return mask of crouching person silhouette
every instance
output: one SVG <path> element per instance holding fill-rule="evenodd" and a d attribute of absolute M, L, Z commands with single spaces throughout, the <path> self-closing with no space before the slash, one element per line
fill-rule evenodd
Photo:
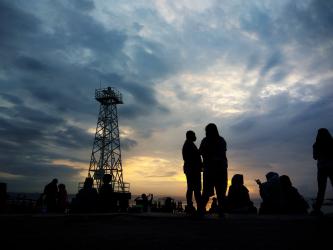
<path fill-rule="evenodd" d="M 309 207 L 308 203 L 305 200 L 302 195 L 299 194 L 298 190 L 294 187 L 293 187 L 290 179 L 288 175 L 283 175 L 281 176 L 280 177 L 281 193 L 282 205 L 282 211 L 280 212 L 287 214 L 307 214 L 307 210 Z"/>
<path fill-rule="evenodd" d="M 186 194 L 187 204 L 185 211 L 192 214 L 195 210 L 192 199 L 193 193 L 195 198 L 198 209 L 201 205 L 201 181 L 202 161 L 197 147 L 194 143 L 196 140 L 195 132 L 191 131 L 186 131 L 186 140 L 184 144 L 182 149 L 182 153 L 184 164 L 183 169 L 186 176 L 187 182 L 187 190 Z"/>
<path fill-rule="evenodd" d="M 267 181 L 262 183 L 261 182 L 260 180 L 256 180 L 256 181 L 259 186 L 259 192 L 262 199 L 262 202 L 260 206 L 259 213 L 260 214 L 277 214 L 281 213 L 281 187 L 280 183 L 279 174 L 274 172 L 267 172 L 266 177 Z"/>

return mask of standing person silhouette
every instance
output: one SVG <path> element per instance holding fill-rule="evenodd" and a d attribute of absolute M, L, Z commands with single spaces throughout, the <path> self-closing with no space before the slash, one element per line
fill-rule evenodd
<path fill-rule="evenodd" d="M 317 162 L 317 173 L 318 191 L 316 201 L 313 205 L 313 210 L 310 214 L 317 215 L 322 215 L 321 208 L 323 203 L 326 189 L 327 182 L 327 178 L 329 178 L 333 187 L 333 139 L 328 129 L 324 128 L 320 128 L 318 131 L 315 143 L 313 145 L 313 157 Z"/>
<path fill-rule="evenodd" d="M 57 199 L 58 191 L 58 187 L 57 185 L 58 181 L 55 177 L 50 183 L 45 186 L 44 191 L 45 199 L 47 210 L 47 212 L 57 212 Z"/>
<path fill-rule="evenodd" d="M 202 141 L 200 146 L 199 151 L 203 158 L 204 171 L 203 172 L 203 186 L 202 203 L 202 207 L 203 213 L 210 197 L 214 195 L 214 187 L 217 195 L 218 203 L 218 207 L 219 213 L 222 217 L 226 209 L 226 198 L 227 182 L 228 178 L 227 173 L 228 163 L 226 155 L 227 147 L 226 141 L 220 136 L 216 125 L 210 122 L 205 129 L 206 133 L 206 137 Z"/>
<path fill-rule="evenodd" d="M 66 210 L 68 207 L 68 196 L 65 184 L 62 184 L 62 183 L 58 185 L 57 202 L 58 211 L 62 213 L 66 212 Z"/>
<path fill-rule="evenodd" d="M 194 192 L 195 199 L 198 207 L 200 207 L 201 201 L 201 173 L 203 165 L 202 164 L 202 160 L 199 151 L 197 147 L 194 143 L 196 139 L 195 133 L 190 130 L 186 132 L 186 139 L 182 149 L 182 154 L 184 162 L 183 170 L 186 176 L 187 182 L 187 190 L 186 194 L 187 204 L 186 211 L 191 213 L 195 211 L 193 204 L 192 196 Z"/>

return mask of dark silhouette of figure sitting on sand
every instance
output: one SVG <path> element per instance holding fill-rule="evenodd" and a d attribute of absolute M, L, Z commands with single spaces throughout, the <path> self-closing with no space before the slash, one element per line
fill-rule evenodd
<path fill-rule="evenodd" d="M 187 201 L 186 212 L 191 213 L 195 211 L 193 204 L 192 197 L 194 192 L 195 199 L 198 207 L 200 206 L 201 200 L 201 173 L 203 165 L 200 154 L 198 149 L 194 143 L 196 140 L 195 132 L 191 131 L 186 131 L 186 140 L 183 146 L 182 150 L 182 154 L 184 162 L 183 170 L 186 176 L 187 182 L 187 186 L 186 199 Z"/>
<path fill-rule="evenodd" d="M 317 162 L 317 177 L 318 189 L 316 201 L 313 205 L 313 211 L 310 213 L 313 215 L 322 215 L 321 208 L 324 200 L 327 183 L 327 179 L 329 178 L 333 187 L 333 139 L 328 129 L 324 128 L 320 128 L 317 134 L 315 143 L 313 145 L 313 157 Z"/>
<path fill-rule="evenodd" d="M 211 206 L 209 210 L 209 213 L 218 213 L 218 206 L 217 199 L 218 198 L 214 197 L 213 196 Z"/>
<path fill-rule="evenodd" d="M 270 172 L 265 175 L 267 176 L 266 177 L 267 181 L 263 183 L 260 182 L 260 180 L 256 180 L 256 181 L 259 186 L 259 190 L 262 201 L 259 211 L 259 214 L 273 214 L 280 213 L 281 209 L 281 190 L 279 176 L 276 172 Z"/>
<path fill-rule="evenodd" d="M 302 196 L 301 196 L 296 188 L 292 186 L 292 184 L 290 178 L 286 175 L 282 175 L 281 177 L 280 175 L 281 194 L 282 204 L 281 208 L 281 212 L 287 214 L 306 214 L 309 206 Z"/>
<path fill-rule="evenodd" d="M 148 212 L 149 208 L 151 207 L 153 198 L 153 194 L 148 194 L 147 196 L 144 192 L 143 194 L 135 199 L 136 205 L 142 206 L 142 211 L 144 212 Z"/>
<path fill-rule="evenodd" d="M 203 158 L 204 171 L 203 172 L 203 189 L 201 210 L 205 213 L 205 208 L 208 201 L 210 197 L 214 195 L 214 188 L 215 188 L 217 197 L 219 210 L 219 214 L 222 215 L 226 209 L 226 201 L 227 179 L 228 181 L 227 172 L 228 163 L 226 155 L 227 147 L 226 141 L 220 136 L 216 125 L 210 122 L 205 129 L 206 133 L 206 137 L 202 141 L 200 146 L 199 151 Z"/>
<path fill-rule="evenodd" d="M 117 204 L 114 204 L 113 192 L 112 183 L 111 185 L 112 176 L 109 174 L 104 174 L 103 179 L 103 183 L 100 189 L 99 194 L 99 199 L 100 207 L 101 211 L 105 212 L 109 212 L 113 210 L 115 210 L 115 205 Z"/>
<path fill-rule="evenodd" d="M 43 194 L 45 196 L 45 200 L 47 211 L 48 212 L 56 212 L 57 210 L 57 201 L 58 191 L 58 187 L 57 185 L 58 181 L 55 177 L 50 183 L 45 186 Z"/>
<path fill-rule="evenodd" d="M 93 186 L 93 178 L 89 177 L 88 176 L 85 180 L 83 188 L 79 190 L 78 194 L 76 195 L 74 207 L 74 211 L 79 212 L 88 212 L 86 213 L 92 212 L 96 212 L 98 197 L 97 191 Z"/>
<path fill-rule="evenodd" d="M 67 187 L 63 184 L 59 184 L 58 186 L 57 203 L 57 210 L 62 213 L 64 213 L 68 207 L 68 196 L 66 188 Z"/>
<path fill-rule="evenodd" d="M 247 188 L 244 185 L 243 175 L 239 174 L 235 174 L 232 178 L 231 185 L 229 188 L 227 199 L 227 211 L 230 213 L 257 213 L 257 211 L 256 207 L 254 207 L 253 203 L 250 199 L 249 192 Z"/>

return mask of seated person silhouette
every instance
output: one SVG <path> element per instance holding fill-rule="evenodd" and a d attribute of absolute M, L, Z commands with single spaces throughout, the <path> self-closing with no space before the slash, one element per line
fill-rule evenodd
<path fill-rule="evenodd" d="M 231 185 L 229 188 L 227 199 L 227 212 L 232 213 L 256 213 L 257 211 L 256 207 L 254 207 L 253 203 L 250 199 L 249 192 L 247 188 L 244 185 L 243 175 L 239 174 L 235 174 L 232 178 Z"/>
<path fill-rule="evenodd" d="M 103 177 L 103 183 L 100 189 L 99 196 L 100 207 L 101 211 L 105 212 L 109 212 L 116 209 L 116 205 L 113 198 L 113 190 L 111 182 L 112 178 L 113 177 L 109 174 L 105 174 Z"/>
<path fill-rule="evenodd" d="M 218 213 L 219 211 L 218 206 L 217 199 L 218 198 L 214 197 L 213 196 L 211 206 L 209 210 L 209 213 Z"/>
<path fill-rule="evenodd" d="M 88 212 L 86 213 L 92 212 L 96 212 L 97 205 L 98 201 L 98 196 L 97 191 L 93 186 L 93 178 L 89 177 L 88 176 L 85 180 L 83 188 L 79 190 L 78 194 L 76 196 L 75 201 L 75 205 L 74 207 L 75 211 L 80 212 Z"/>
<path fill-rule="evenodd" d="M 262 184 L 260 180 L 256 180 L 256 181 L 259 186 L 259 192 L 262 199 L 262 202 L 260 206 L 259 213 L 260 214 L 276 214 L 281 212 L 281 192 L 279 176 L 276 172 L 270 172 L 265 175 L 267 176 L 266 177 L 267 181 L 263 183 Z"/>
<path fill-rule="evenodd" d="M 297 189 L 293 187 L 290 179 L 287 175 L 281 175 L 280 178 L 281 191 L 282 205 L 281 209 L 282 209 L 281 213 L 292 214 L 307 214 L 307 210 L 309 207 L 309 205 L 299 193 Z"/>

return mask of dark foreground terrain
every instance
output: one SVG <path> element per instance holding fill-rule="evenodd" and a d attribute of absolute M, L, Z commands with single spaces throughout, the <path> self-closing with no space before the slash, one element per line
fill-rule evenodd
<path fill-rule="evenodd" d="M 181 215 L 149 214 L 97 214 L 94 215 L 0 215 L 1 238 L 0 239 L 1 249 L 116 249 L 229 249 L 300 249 L 304 246 L 308 249 L 318 249 L 325 246 L 331 246 L 333 226 L 333 216 L 329 215 L 322 217 L 299 216 L 295 217 L 285 216 L 252 216 L 228 215 L 223 220 L 217 217 L 191 218 Z"/>

